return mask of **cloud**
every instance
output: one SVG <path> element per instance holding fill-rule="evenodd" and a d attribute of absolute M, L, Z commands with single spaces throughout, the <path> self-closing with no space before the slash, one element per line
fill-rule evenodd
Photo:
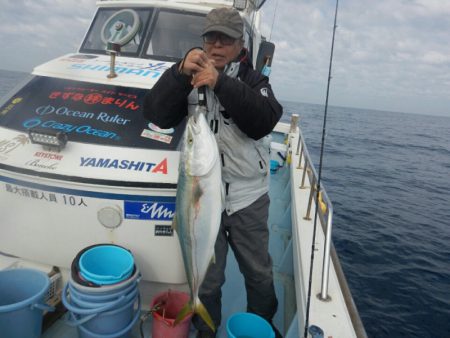
<path fill-rule="evenodd" d="M 435 113 L 450 115 L 450 99 L 448 98 L 450 78 L 450 46 L 448 42 L 450 3 L 436 0 L 380 0 L 376 1 L 362 0 L 348 0 L 340 4 L 334 54 L 331 99 L 334 104 L 341 105 L 383 109 L 399 110 L 418 113 L 428 111 L 430 106 Z M 323 103 L 325 94 L 330 52 L 335 1 L 318 0 L 297 2 L 291 1 L 279 1 L 272 37 L 277 46 L 273 69 L 272 82 L 275 91 L 285 98 L 298 99 L 308 102 Z M 270 19 L 274 9 L 273 3 L 271 8 L 267 8 L 266 19 Z M 441 102 L 448 102 L 446 106 L 442 104 L 433 108 L 437 96 Z M 298 81 L 290 80 L 297 76 Z"/>
<path fill-rule="evenodd" d="M 450 1 L 434 0 L 348 0 L 340 2 L 336 35 L 330 100 L 330 104 L 421 113 L 425 111 L 450 115 L 450 45 L 447 40 L 450 29 Z M 335 2 L 331 0 L 268 0 L 262 11 L 262 30 L 264 35 L 276 43 L 275 57 L 272 67 L 271 82 L 277 96 L 284 99 L 316 103 L 324 103 L 327 82 Z M 0 42 L 3 47 L 0 67 L 12 70 L 30 71 L 35 66 L 55 57 L 77 50 L 95 11 L 95 0 L 17 0 L 3 1 L 0 13 Z"/>
<path fill-rule="evenodd" d="M 426 51 L 423 57 L 423 61 L 426 63 L 434 65 L 446 64 L 450 64 L 450 55 L 446 55 L 440 52 L 436 51 Z"/>
<path fill-rule="evenodd" d="M 4 49 L 2 53 L 2 61 L 1 68 L 24 71 L 30 71 L 35 66 L 55 57 L 77 50 L 85 33 L 89 26 L 90 21 L 95 10 L 95 2 L 90 0 L 69 1 L 59 0 L 43 0 L 39 1 L 17 0 L 15 1 L 4 1 L 0 15 L 0 42 Z"/>

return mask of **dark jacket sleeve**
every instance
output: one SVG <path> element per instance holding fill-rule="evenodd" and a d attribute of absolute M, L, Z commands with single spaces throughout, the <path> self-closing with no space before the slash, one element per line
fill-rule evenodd
<path fill-rule="evenodd" d="M 220 102 L 226 111 L 241 130 L 250 137 L 257 140 L 265 136 L 271 132 L 281 117 L 283 112 L 282 107 L 275 98 L 267 77 L 262 75 L 248 67 L 244 73 L 240 75 L 241 80 L 229 77 L 223 74 L 220 75 L 214 91 Z"/>
<path fill-rule="evenodd" d="M 162 128 L 170 128 L 179 124 L 187 114 L 187 97 L 192 90 L 192 87 L 188 76 L 183 75 L 178 72 L 178 63 L 167 69 L 154 86 L 146 95 L 144 98 L 143 109 L 143 116 L 151 122 Z"/>

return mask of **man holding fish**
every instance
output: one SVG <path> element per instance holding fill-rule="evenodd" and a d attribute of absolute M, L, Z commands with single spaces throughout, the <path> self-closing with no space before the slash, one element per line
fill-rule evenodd
<path fill-rule="evenodd" d="M 168 128 L 175 126 L 189 115 L 182 148 L 177 195 L 177 207 L 174 225 L 179 237 L 192 298 L 189 307 L 199 315 L 194 317 L 194 323 L 199 331 L 197 337 L 215 337 L 215 330 L 221 323 L 221 288 L 225 281 L 225 268 L 228 246 L 232 248 L 244 278 L 247 295 L 247 311 L 260 315 L 271 323 L 278 304 L 274 289 L 271 257 L 268 252 L 269 233 L 267 225 L 269 204 L 268 190 L 269 176 L 269 152 L 270 140 L 268 136 L 282 115 L 282 108 L 275 98 L 267 77 L 254 70 L 243 46 L 243 21 L 238 11 L 231 8 L 217 8 L 208 13 L 202 36 L 204 43 L 203 49 L 196 48 L 189 51 L 183 59 L 164 73 L 145 98 L 144 107 L 144 116 L 159 127 Z M 281 336 L 274 326 L 277 338 Z M 215 167 L 220 168 L 218 177 Z"/>

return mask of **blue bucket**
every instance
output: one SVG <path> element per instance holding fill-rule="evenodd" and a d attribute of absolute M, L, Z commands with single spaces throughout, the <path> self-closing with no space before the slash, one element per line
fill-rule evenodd
<path fill-rule="evenodd" d="M 43 315 L 43 311 L 53 311 L 54 308 L 44 303 L 44 299 L 50 285 L 50 279 L 46 274 L 38 270 L 26 269 L 12 269 L 0 271 L 0 333 L 1 337 L 18 337 L 37 338 L 41 336 Z"/>
<path fill-rule="evenodd" d="M 64 287 L 62 294 L 62 301 L 69 312 L 69 316 L 66 320 L 68 325 L 78 327 L 79 338 L 121 338 L 130 337 L 132 329 L 139 317 L 141 306 L 138 285 L 140 274 L 137 269 L 132 277 L 120 283 L 112 285 L 107 285 L 99 287 L 87 287 L 79 284 L 71 279 Z M 137 305 L 135 310 L 136 301 Z"/>
<path fill-rule="evenodd" d="M 140 297 L 136 293 L 126 298 L 126 302 L 119 302 L 115 305 L 111 304 L 104 305 L 92 303 L 93 308 L 84 307 L 77 305 L 72 305 L 68 307 L 71 316 L 67 321 L 69 325 L 78 327 L 80 338 L 129 338 L 133 327 L 136 323 L 140 314 Z M 76 298 L 71 293 L 71 303 L 76 304 Z M 134 307 L 137 298 L 138 303 L 136 311 Z"/>
<path fill-rule="evenodd" d="M 266 320 L 259 316 L 255 314 L 251 313 L 236 313 L 229 318 L 227 322 L 226 327 L 227 333 L 229 338 L 275 338 L 275 334 L 270 324 Z"/>
<path fill-rule="evenodd" d="M 95 320 L 89 321 L 84 325 L 78 326 L 80 338 L 131 338 L 131 332 L 140 317 L 140 298 L 138 298 L 138 309 L 133 311 L 133 301 L 117 309 L 109 311 L 99 315 Z M 131 321 L 128 319 L 131 317 Z"/>
<path fill-rule="evenodd" d="M 102 245 L 98 246 L 95 246 L 85 252 L 80 256 L 79 263 L 80 273 L 83 278 L 99 285 L 108 285 L 118 283 L 130 277 L 133 271 L 134 265 L 134 259 L 132 254 L 127 250 L 121 247 L 113 245 Z"/>

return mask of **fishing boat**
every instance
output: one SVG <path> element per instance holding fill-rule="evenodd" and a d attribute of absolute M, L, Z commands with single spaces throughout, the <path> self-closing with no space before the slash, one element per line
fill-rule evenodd
<path fill-rule="evenodd" d="M 202 45 L 201 34 L 205 16 L 214 7 L 233 6 L 239 10 L 245 22 L 245 45 L 257 70 L 271 65 L 274 55 L 275 45 L 265 39 L 260 30 L 260 10 L 266 0 L 107 0 L 97 2 L 97 11 L 77 52 L 64 55 L 34 68 L 33 73 L 0 102 L 0 197 L 1 203 L 0 270 L 21 267 L 31 267 L 48 273 L 52 282 L 47 301 L 59 305 L 62 289 L 69 279 L 73 259 L 83 248 L 100 243 L 112 243 L 131 249 L 141 274 L 139 288 L 143 311 L 148 310 L 152 297 L 165 290 L 188 290 L 179 243 L 171 226 L 174 213 L 180 151 L 179 144 L 186 122 L 172 129 L 162 129 L 144 120 L 141 110 L 144 96 L 166 69 L 182 58 L 190 48 Z M 332 226 L 333 206 L 323 186 L 317 191 L 318 176 L 300 129 L 297 114 L 278 124 L 272 133 L 270 177 L 270 250 L 274 264 L 274 275 L 279 307 L 274 322 L 284 337 L 303 337 L 305 332 L 315 337 L 310 328 L 322 330 L 324 337 L 345 338 L 366 336 L 363 326 L 332 244 Z M 226 337 L 225 322 L 232 314 L 247 309 L 243 281 L 231 252 L 228 258 L 226 283 L 223 289 L 223 321 L 217 337 Z M 43 337 L 77 337 L 76 328 L 67 326 L 61 318 L 44 327 Z M 144 335 L 150 338 L 151 317 L 144 325 Z M 137 325 L 133 329 L 133 336 L 139 337 Z M 195 330 L 191 329 L 190 336 L 195 337 Z"/>

